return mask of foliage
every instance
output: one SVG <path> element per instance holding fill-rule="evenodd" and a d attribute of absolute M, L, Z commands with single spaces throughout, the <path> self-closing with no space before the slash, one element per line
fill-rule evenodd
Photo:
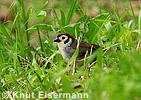
<path fill-rule="evenodd" d="M 25 12 L 24 4 L 23 0 L 16 0 L 16 7 L 11 9 L 15 15 L 15 18 L 13 22 L 9 22 L 8 25 L 0 24 L 0 87 L 0 92 L 9 91 L 33 92 L 38 93 L 38 91 L 45 91 L 48 93 L 62 89 L 62 93 L 80 93 L 80 92 L 89 94 L 89 100 L 133 100 L 137 100 L 141 99 L 141 60 L 140 44 L 141 28 L 141 9 L 138 17 L 134 16 L 134 11 L 131 3 L 132 14 L 128 11 L 123 3 L 123 5 L 125 12 L 122 16 L 119 16 L 118 8 L 114 2 L 112 2 L 113 6 L 114 16 L 106 9 L 99 4 L 99 9 L 106 13 L 101 13 L 97 16 L 93 18 L 87 15 L 87 11 L 80 10 L 81 14 L 78 14 L 77 7 L 81 8 L 77 0 L 73 0 L 70 8 L 67 14 L 61 9 L 53 7 L 51 13 L 52 19 L 48 22 L 29 26 L 30 21 L 30 17 L 32 13 L 32 8 L 31 7 Z M 77 38 L 80 37 L 80 40 L 93 44 L 98 44 L 102 47 L 93 54 L 87 58 L 86 63 L 79 68 L 77 68 L 77 72 L 72 77 L 71 72 L 71 65 L 70 65 L 64 61 L 59 52 L 55 43 L 53 43 L 49 37 L 40 30 L 47 30 L 47 32 L 54 32 L 54 35 L 63 32 L 69 33 Z M 46 16 L 45 8 L 48 4 L 48 2 L 45 2 L 36 16 L 40 20 L 44 21 Z M 38 48 L 35 48 L 30 42 L 37 37 L 39 40 Z M 97 60 L 95 65 L 88 69 L 87 67 L 93 60 L 97 55 Z M 76 23 L 70 23 L 75 14 L 77 14 L 79 19 Z M 79 83 L 83 87 L 74 90 L 74 86 Z M 76 52 L 71 60 L 71 62 L 75 59 L 78 53 L 78 48 Z M 38 34 L 31 37 L 30 34 L 36 32 L 36 30 Z M 130 17 L 131 21 L 126 21 L 126 16 Z M 42 35 L 46 40 L 42 40 Z M 58 14 L 58 12 L 60 13 L 60 19 Z M 2 97 L 1 93 L 0 97 Z"/>

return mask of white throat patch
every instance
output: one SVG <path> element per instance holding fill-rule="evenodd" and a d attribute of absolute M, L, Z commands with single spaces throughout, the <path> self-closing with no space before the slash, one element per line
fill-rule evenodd
<path fill-rule="evenodd" d="M 65 45 L 64 42 L 59 42 L 58 45 L 59 49 L 61 53 L 61 54 L 66 61 L 70 61 L 69 60 L 66 55 L 67 55 L 65 49 L 65 47 L 71 46 L 69 45 L 72 43 L 72 39 L 70 37 L 69 40 Z"/>

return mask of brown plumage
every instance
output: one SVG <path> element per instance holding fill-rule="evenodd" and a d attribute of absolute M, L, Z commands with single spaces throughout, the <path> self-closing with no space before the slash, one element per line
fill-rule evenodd
<path fill-rule="evenodd" d="M 59 43 L 58 44 L 59 49 L 61 53 L 61 54 L 66 61 L 68 62 L 74 53 L 77 47 L 78 42 L 73 36 L 66 33 L 61 33 L 61 35 L 60 33 L 54 41 L 55 42 Z M 80 42 L 79 47 L 79 52 L 78 56 L 76 60 L 79 60 L 84 58 L 86 54 L 87 51 L 89 55 L 91 51 L 94 51 L 100 47 L 99 45 L 90 44 L 85 42 Z"/>

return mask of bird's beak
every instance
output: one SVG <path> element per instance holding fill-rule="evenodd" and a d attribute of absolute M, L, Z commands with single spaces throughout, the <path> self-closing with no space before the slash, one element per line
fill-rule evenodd
<path fill-rule="evenodd" d="M 56 42 L 60 42 L 60 39 L 57 38 L 53 41 Z"/>

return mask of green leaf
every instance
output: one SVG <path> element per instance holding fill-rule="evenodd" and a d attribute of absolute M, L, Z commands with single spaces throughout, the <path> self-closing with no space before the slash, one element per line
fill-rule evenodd
<path fill-rule="evenodd" d="M 56 18 L 58 23 L 60 26 L 61 28 L 62 26 L 62 25 L 61 21 L 58 16 L 55 10 L 54 11 L 56 17 L 54 18 Z"/>
<path fill-rule="evenodd" d="M 0 37 L 0 48 L 4 47 L 4 42 L 2 37 Z"/>
<path fill-rule="evenodd" d="M 98 6 L 101 11 L 102 9 L 105 13 L 109 13 L 109 11 L 101 5 L 99 4 Z"/>
<path fill-rule="evenodd" d="M 73 92 L 73 88 L 70 80 L 68 76 L 66 75 L 62 75 L 62 88 L 64 93 L 72 93 Z"/>
<path fill-rule="evenodd" d="M 131 10 L 133 15 L 134 21 L 136 24 L 134 25 L 137 25 L 137 17 L 135 15 L 132 4 L 131 5 L 131 1 L 130 4 Z"/>
<path fill-rule="evenodd" d="M 78 33 L 79 29 L 79 23 L 74 23 L 76 24 L 72 24 L 64 26 L 64 28 L 65 32 L 71 34 L 73 36 L 75 36 L 75 29 Z M 79 36 L 79 33 L 76 34 Z"/>
<path fill-rule="evenodd" d="M 26 18 L 28 22 L 30 15 L 32 11 L 32 7 L 30 7 L 27 12 L 27 15 Z"/>
<path fill-rule="evenodd" d="M 76 59 L 79 53 L 79 47 L 78 47 L 73 55 L 70 60 L 69 59 L 70 64 Z"/>
<path fill-rule="evenodd" d="M 105 13 L 101 14 L 97 16 L 92 19 L 90 19 L 90 22 L 88 24 L 88 30 L 87 34 L 84 34 L 88 37 L 90 38 L 88 39 L 91 44 L 94 44 L 97 40 L 98 42 L 98 34 L 102 29 L 104 25 L 107 21 L 110 15 L 110 13 Z"/>
<path fill-rule="evenodd" d="M 60 9 L 61 15 L 61 20 L 62 26 L 65 26 L 65 15 L 63 11 L 61 10 Z"/>
<path fill-rule="evenodd" d="M 41 69 L 39 65 L 37 63 L 35 58 L 33 56 L 33 63 L 32 63 L 34 67 L 34 69 L 38 77 L 41 79 L 43 78 L 43 74 Z"/>
<path fill-rule="evenodd" d="M 21 13 L 21 18 L 23 23 L 26 30 L 28 29 L 28 20 L 31 9 L 28 10 L 28 13 L 26 17 L 26 15 L 24 7 L 24 3 L 23 0 L 18 0 L 19 4 L 18 2 L 18 7 L 20 7 L 19 13 L 20 11 Z M 30 42 L 29 41 L 30 37 L 28 33 L 28 31 L 26 31 L 26 37 L 27 45 L 30 46 Z M 18 18 L 18 20 L 19 20 L 19 19 Z"/>
<path fill-rule="evenodd" d="M 42 53 L 44 51 L 42 43 L 40 34 L 38 26 L 37 29 L 39 40 L 40 45 Z"/>
<path fill-rule="evenodd" d="M 52 81 L 53 81 L 65 73 L 70 70 L 70 67 L 67 67 L 65 68 L 54 75 Z"/>
<path fill-rule="evenodd" d="M 46 24 L 38 24 L 36 25 L 35 25 L 27 29 L 29 30 L 26 30 L 30 32 L 29 33 L 37 31 L 37 26 L 39 29 L 40 30 L 44 30 L 53 31 L 52 26 L 56 32 L 58 29 L 57 27 Z"/>
<path fill-rule="evenodd" d="M 9 83 L 13 82 L 13 80 L 12 76 L 8 75 L 4 75 L 4 77 L 8 80 L 8 84 Z"/>
<path fill-rule="evenodd" d="M 6 30 L 4 26 L 4 24 L 3 26 L 0 22 L 0 34 L 6 38 L 11 45 L 13 45 L 14 41 Z"/>
<path fill-rule="evenodd" d="M 66 25 L 70 24 L 70 22 L 74 13 L 75 8 L 76 6 L 77 0 L 73 0 L 71 7 L 68 13 L 66 19 L 67 17 L 66 24 Z"/>
<path fill-rule="evenodd" d="M 47 6 L 48 2 L 48 1 L 46 1 L 40 9 L 41 10 L 43 9 Z"/>
<path fill-rule="evenodd" d="M 41 10 L 37 16 L 38 19 L 42 21 L 44 21 L 46 17 L 46 11 L 42 10 Z"/>
<path fill-rule="evenodd" d="M 115 32 L 114 32 L 112 24 L 109 22 L 108 21 L 105 25 L 105 27 L 107 31 L 105 33 L 108 39 L 112 40 L 114 38 L 115 34 Z"/>
<path fill-rule="evenodd" d="M 88 57 L 87 58 L 86 64 L 80 68 L 83 70 L 85 70 L 88 65 L 93 62 L 96 57 L 97 53 L 98 50 L 96 51 L 91 55 Z M 82 58 L 82 60 L 83 60 L 83 59 Z M 81 60 L 80 59 L 80 61 L 81 61 Z"/>
<path fill-rule="evenodd" d="M 56 25 L 54 13 L 54 9 L 52 9 L 51 12 L 51 16 L 53 20 L 55 25 Z"/>
<path fill-rule="evenodd" d="M 103 52 L 102 48 L 99 48 L 97 51 L 97 60 L 98 68 L 102 69 L 103 65 Z"/>
<path fill-rule="evenodd" d="M 24 52 L 28 53 L 32 51 L 36 53 L 37 53 L 36 49 L 33 48 L 33 46 L 30 46 L 26 48 L 25 47 Z"/>

